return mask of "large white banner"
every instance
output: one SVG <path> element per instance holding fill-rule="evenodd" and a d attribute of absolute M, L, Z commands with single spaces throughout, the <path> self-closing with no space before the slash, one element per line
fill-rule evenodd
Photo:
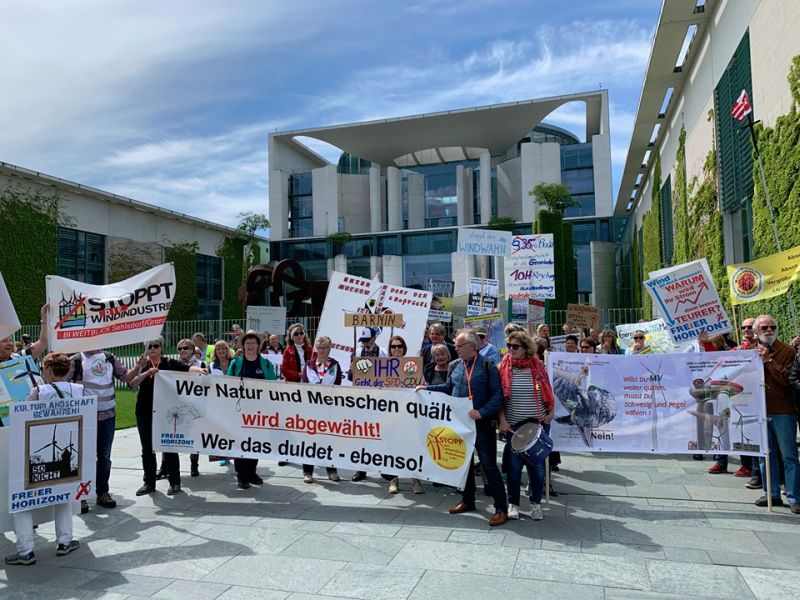
<path fill-rule="evenodd" d="M 679 343 L 695 339 L 704 331 L 711 335 L 717 335 L 731 331 L 730 321 L 706 266 L 699 260 L 655 272 L 651 279 L 644 282 L 645 287 L 652 298 L 654 307 L 658 307 L 658 312 L 664 319 L 674 342 Z"/>
<path fill-rule="evenodd" d="M 11 404 L 11 426 L 10 445 L 16 451 L 9 453 L 9 513 L 17 512 L 90 498 L 94 497 L 97 413 L 95 397 L 55 397 L 46 401 L 22 401 Z"/>
<path fill-rule="evenodd" d="M 535 234 L 531 235 L 514 235 L 511 241 L 511 254 L 504 259 L 505 284 L 506 295 L 511 298 L 524 298 L 547 299 L 555 298 L 555 284 L 553 238 L 553 234 Z"/>
<path fill-rule="evenodd" d="M 286 334 L 287 322 L 287 307 L 258 306 L 248 306 L 246 310 L 246 329 L 262 333 L 268 332 L 277 335 L 280 339 Z"/>
<path fill-rule="evenodd" d="M 633 335 L 637 330 L 645 331 L 645 348 L 640 354 L 655 354 L 700 351 L 696 340 L 679 344 L 675 344 L 663 319 L 659 318 L 651 321 L 617 325 L 616 329 L 620 348 L 627 353 L 633 345 Z"/>
<path fill-rule="evenodd" d="M 51 351 L 69 353 L 149 341 L 160 335 L 176 291 L 174 270 L 172 262 L 158 266 L 118 283 L 101 286 L 93 285 L 56 276 L 46 276 L 46 294 L 50 306 L 48 332 L 48 346 Z"/>
<path fill-rule="evenodd" d="M 0 273 L 0 340 L 19 330 L 21 326 L 3 278 L 2 273 Z"/>
<path fill-rule="evenodd" d="M 551 431 L 556 449 L 565 451 L 630 452 L 651 452 L 669 454 L 725 454 L 764 455 L 767 449 L 763 364 L 756 351 L 736 351 L 689 354 L 639 355 L 624 356 L 550 353 L 548 366 L 556 398 L 556 412 Z"/>
<path fill-rule="evenodd" d="M 482 229 L 459 227 L 458 231 L 457 246 L 456 252 L 470 254 L 489 256 L 504 256 L 510 254 L 512 233 L 505 231 L 499 231 Z"/>
<path fill-rule="evenodd" d="M 289 383 L 162 371 L 155 377 L 153 424 L 153 444 L 156 451 L 196 452 L 221 456 L 259 458 L 386 473 L 422 479 L 460 487 L 465 479 L 472 455 L 475 435 L 474 421 L 468 416 L 470 403 L 439 393 Z"/>
<path fill-rule="evenodd" d="M 331 276 L 327 294 L 320 319 L 317 334 L 330 337 L 332 341 L 331 356 L 348 370 L 354 350 L 354 335 L 360 328 L 346 327 L 344 323 L 346 314 L 367 313 L 399 313 L 403 315 L 403 327 L 383 328 L 378 338 L 378 345 L 386 352 L 391 335 L 401 335 L 405 340 L 409 355 L 419 355 L 428 318 L 432 297 L 432 292 L 392 285 L 344 273 L 334 271 Z"/>

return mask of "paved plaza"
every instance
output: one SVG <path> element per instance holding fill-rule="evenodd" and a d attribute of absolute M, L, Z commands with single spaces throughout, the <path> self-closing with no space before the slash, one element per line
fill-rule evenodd
<path fill-rule="evenodd" d="M 416 600 L 550 598 L 611 599 L 724 598 L 800 598 L 800 518 L 779 507 L 771 515 L 751 504 L 760 492 L 744 489 L 744 480 L 728 475 L 707 475 L 709 461 L 695 462 L 689 457 L 656 457 L 636 455 L 567 455 L 553 482 L 560 496 L 551 500 L 541 523 L 525 518 L 491 530 L 487 523 L 491 505 L 480 497 L 479 512 L 451 517 L 446 510 L 459 498 L 452 490 L 427 486 L 425 495 L 412 495 L 409 481 L 401 481 L 401 494 L 390 495 L 383 480 L 329 482 L 320 468 L 316 485 L 303 484 L 300 468 L 263 461 L 259 470 L 266 484 L 244 491 L 236 488 L 233 470 L 201 459 L 201 477 L 183 476 L 184 493 L 168 498 L 166 480 L 158 483 L 158 493 L 136 499 L 134 492 L 141 483 L 138 436 L 133 428 L 116 434 L 111 490 L 121 505 L 112 511 L 92 506 L 91 514 L 75 517 L 75 534 L 82 548 L 66 557 L 56 558 L 52 523 L 38 527 L 36 566 L 0 569 L 0 598 L 10 599 L 131 598 L 251 599 L 256 600 L 412 599 Z M 15 551 L 10 533 L 0 544 L 3 555 Z M 182 466 L 188 470 L 188 457 L 182 456 Z"/>

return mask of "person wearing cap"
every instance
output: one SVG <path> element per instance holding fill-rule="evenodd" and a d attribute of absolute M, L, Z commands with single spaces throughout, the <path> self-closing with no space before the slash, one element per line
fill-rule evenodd
<path fill-rule="evenodd" d="M 377 345 L 377 337 L 381 332 L 381 328 L 377 327 L 364 327 L 359 330 L 358 340 L 361 345 L 361 348 L 358 354 L 359 357 L 372 357 L 387 356 L 387 353 Z"/>
<path fill-rule="evenodd" d="M 486 328 L 480 326 L 472 328 L 478 338 L 480 346 L 479 349 L 479 354 L 492 361 L 496 365 L 500 364 L 501 358 L 500 353 L 497 347 L 487 341 L 487 333 Z"/>
<path fill-rule="evenodd" d="M 276 380 L 277 376 L 271 363 L 259 354 L 260 342 L 260 337 L 255 331 L 249 330 L 241 336 L 242 353 L 232 360 L 228 368 L 227 375 L 237 377 L 270 380 Z M 257 474 L 258 459 L 244 458 L 234 458 L 234 465 L 237 476 L 237 483 L 239 488 L 244 489 L 250 488 L 251 484 L 259 485 L 263 483 L 263 479 Z"/>

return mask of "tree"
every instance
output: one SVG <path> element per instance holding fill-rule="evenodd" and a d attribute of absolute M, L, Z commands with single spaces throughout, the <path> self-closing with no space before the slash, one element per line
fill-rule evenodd
<path fill-rule="evenodd" d="M 565 208 L 581 206 L 579 202 L 573 198 L 568 187 L 562 184 L 550 183 L 538 183 L 533 189 L 529 191 L 529 195 L 533 197 L 535 202 L 539 207 L 554 213 L 563 214 Z"/>
<path fill-rule="evenodd" d="M 253 266 L 256 261 L 256 254 L 255 235 L 257 231 L 269 229 L 270 225 L 269 221 L 264 215 L 249 211 L 236 214 L 239 219 L 239 223 L 235 228 L 245 234 L 246 240 L 246 265 L 245 274 Z M 258 259 L 260 262 L 260 249 L 259 247 Z"/>

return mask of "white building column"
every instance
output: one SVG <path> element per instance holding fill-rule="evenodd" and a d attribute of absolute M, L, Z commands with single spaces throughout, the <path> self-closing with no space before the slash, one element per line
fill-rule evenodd
<path fill-rule="evenodd" d="M 383 255 L 383 263 L 382 282 L 387 284 L 403 286 L 403 261 L 401 256 L 393 255 Z"/>
<path fill-rule="evenodd" d="M 451 253 L 451 267 L 452 279 L 454 283 L 454 296 L 462 296 L 468 294 L 469 279 L 476 276 L 475 259 L 475 255 L 464 254 L 456 252 Z"/>
<path fill-rule="evenodd" d="M 396 167 L 390 165 L 387 169 L 388 203 L 388 225 L 387 229 L 391 231 L 402 230 L 402 194 L 401 177 L 400 170 Z"/>
<path fill-rule="evenodd" d="M 417 173 L 408 173 L 408 229 L 425 229 L 425 175 Z"/>
<path fill-rule="evenodd" d="M 271 241 L 278 241 L 288 238 L 289 193 L 289 174 L 280 170 L 271 170 L 269 178 L 269 203 L 270 225 L 270 235 Z"/>
<path fill-rule="evenodd" d="M 520 221 L 525 222 L 531 222 L 535 220 L 538 209 L 534 202 L 534 198 L 528 195 L 532 188 L 539 183 L 561 183 L 561 169 L 560 146 L 556 142 L 536 143 L 529 142 L 521 145 L 521 184 L 520 193 L 521 210 Z"/>
<path fill-rule="evenodd" d="M 468 170 L 462 165 L 458 165 L 456 169 L 456 183 L 457 205 L 457 222 L 458 226 L 463 226 L 472 224 L 471 211 L 471 185 L 467 186 L 466 174 Z"/>
<path fill-rule="evenodd" d="M 314 236 L 324 236 L 339 231 L 339 177 L 336 165 L 330 165 L 312 170 L 312 219 Z"/>
<path fill-rule="evenodd" d="M 491 157 L 488 151 L 480 154 L 479 160 L 480 176 L 479 180 L 480 190 L 480 204 L 481 224 L 488 224 L 491 218 L 491 209 L 492 205 L 491 190 Z"/>
<path fill-rule="evenodd" d="M 381 182 L 381 166 L 373 163 L 369 171 L 369 195 L 370 217 L 370 224 L 371 232 L 379 232 L 384 230 L 383 219 L 383 213 L 381 199 L 382 195 Z"/>

